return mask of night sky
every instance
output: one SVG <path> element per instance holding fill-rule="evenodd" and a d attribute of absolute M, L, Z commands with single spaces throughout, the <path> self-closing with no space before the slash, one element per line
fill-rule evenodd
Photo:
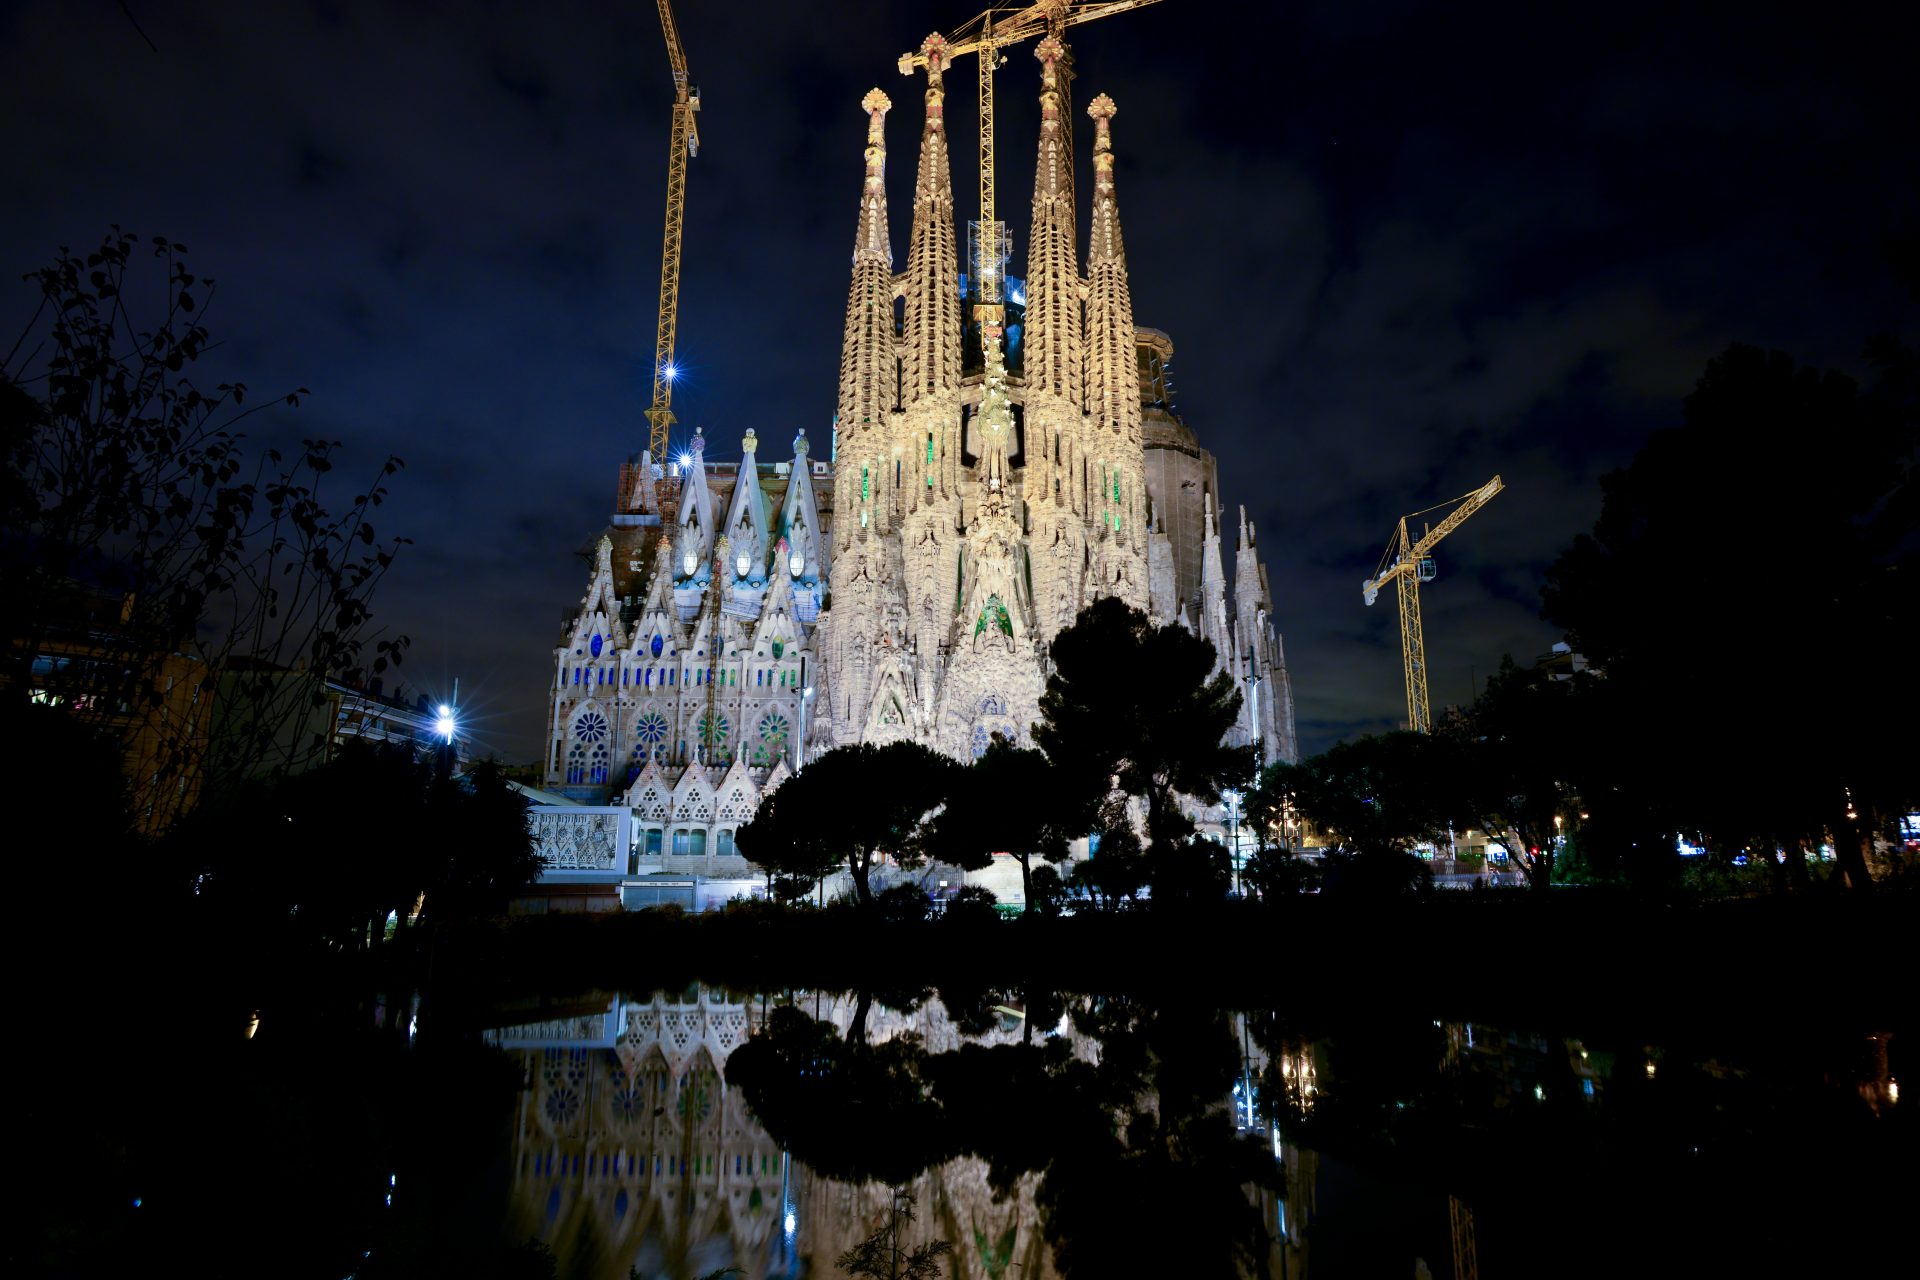
<path fill-rule="evenodd" d="M 1178 410 L 1219 459 L 1226 498 L 1256 518 L 1292 672 L 1303 749 L 1394 726 L 1405 714 L 1392 601 L 1364 609 L 1359 590 L 1397 517 L 1503 475 L 1509 488 L 1440 548 L 1440 579 L 1423 593 L 1434 704 L 1462 702 L 1506 652 L 1527 661 L 1559 638 L 1537 615 L 1543 568 L 1599 512 L 1598 478 L 1669 423 L 1708 356 L 1739 340 L 1855 371 L 1865 335 L 1918 327 L 1888 246 L 1920 224 L 1914 6 L 1309 4 L 1244 6 L 1168 1 L 1072 32 L 1082 175 L 1088 98 L 1110 92 L 1136 319 L 1173 336 Z M 255 433 L 339 437 L 369 473 L 388 450 L 406 459 L 381 529 L 414 538 L 375 604 L 381 621 L 414 639 L 406 680 L 439 697 L 456 677 L 480 747 L 519 761 L 539 755 L 557 622 L 585 588 L 584 551 L 607 519 L 618 463 L 645 444 L 671 82 L 652 4 L 211 4 L 64 0 L 0 6 L 0 116 L 6 126 L 0 298 L 24 324 L 33 298 L 17 276 L 120 225 L 186 242 L 196 271 L 221 283 L 206 322 L 226 344 L 205 363 L 205 383 L 239 376 L 260 393 L 307 385 L 313 398 Z M 906 248 L 919 109 L 896 56 L 975 13 L 971 4 L 679 2 L 705 143 L 690 172 L 676 411 L 730 458 L 750 425 L 776 460 L 800 426 L 825 450 L 862 164 L 862 94 L 877 83 L 895 99 L 887 140 L 896 267 Z M 1037 119 L 1037 64 L 1025 45 L 999 74 L 1001 209 L 1023 263 Z M 948 79 L 961 218 L 975 210 L 970 58 Z M 1737 641 L 1738 619 L 1678 618 L 1705 647 Z"/>

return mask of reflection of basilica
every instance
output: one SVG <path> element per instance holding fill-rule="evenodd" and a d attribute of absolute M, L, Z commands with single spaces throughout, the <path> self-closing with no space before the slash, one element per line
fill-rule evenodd
<path fill-rule="evenodd" d="M 880 1224 L 889 1201 L 880 1184 L 853 1186 L 819 1178 L 787 1156 L 747 1112 L 741 1095 L 724 1080 L 725 1062 L 765 1016 L 765 1003 L 739 1003 L 719 990 L 699 989 L 645 1000 L 612 999 L 595 1011 L 488 1033 L 488 1040 L 514 1055 L 527 1074 L 513 1136 L 510 1233 L 519 1239 L 536 1234 L 554 1249 L 562 1274 L 599 1277 L 690 1277 L 738 1266 L 747 1278 L 834 1274 L 833 1260 Z M 1013 1195 L 995 1203 L 983 1161 L 966 1157 L 925 1172 L 911 1186 L 919 1205 L 909 1242 L 943 1238 L 953 1243 L 958 1276 L 1043 1278 L 1055 1274 L 1033 1201 L 1037 1174 L 1021 1178 Z M 910 1031 L 935 1052 L 958 1047 L 962 1039 L 936 1001 L 910 1015 L 874 1007 L 867 1020 L 867 1039 L 874 1044 Z M 807 1011 L 845 1031 L 855 1013 L 850 998 L 819 996 Z M 1018 1037 L 1016 1024 L 969 1042 L 1001 1043 Z"/>

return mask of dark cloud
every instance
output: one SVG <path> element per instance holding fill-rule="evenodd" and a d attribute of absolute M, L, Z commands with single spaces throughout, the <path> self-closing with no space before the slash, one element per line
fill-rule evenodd
<path fill-rule="evenodd" d="M 1506 651 L 1527 659 L 1555 640 L 1534 605 L 1543 567 L 1598 511 L 1598 478 L 1669 422 L 1705 359 L 1736 339 L 1851 368 L 1867 333 L 1912 325 L 1914 298 L 1891 266 L 1898 234 L 1919 226 L 1909 7 L 1617 6 L 1314 4 L 1212 9 L 1173 0 L 1075 32 L 1081 182 L 1089 181 L 1083 104 L 1096 91 L 1117 98 L 1118 179 L 1139 320 L 1173 335 L 1179 408 L 1221 460 L 1228 504 L 1245 503 L 1260 527 L 1309 748 L 1403 715 L 1393 607 L 1362 608 L 1358 588 L 1398 516 L 1504 475 L 1509 489 L 1441 549 L 1441 577 L 1423 596 L 1436 701 L 1461 701 Z M 10 199 L 0 213 L 0 265 L 17 274 L 117 223 L 188 242 L 200 273 L 218 277 L 216 371 L 265 392 L 309 385 L 308 406 L 259 427 L 267 438 L 340 437 L 369 471 L 388 450 L 409 459 L 383 518 L 417 540 L 385 585 L 381 617 L 418 639 L 408 678 L 437 690 L 457 675 L 493 746 L 517 758 L 536 753 L 556 620 L 584 586 L 577 552 L 605 517 L 618 461 L 644 443 L 671 83 L 648 6 L 133 5 L 155 54 L 115 6 L 41 2 L 0 9 L 0 113 L 10 122 Z M 889 172 L 895 257 L 906 248 L 920 90 L 894 69 L 897 54 L 970 12 L 914 3 L 683 3 L 679 20 L 704 105 L 689 192 L 677 410 L 728 454 L 749 425 L 780 452 L 799 426 L 825 444 L 861 164 L 861 94 L 876 83 L 892 95 Z M 1036 118 L 1034 60 L 1013 48 L 999 80 L 1002 209 L 1023 255 Z M 971 63 L 950 83 L 958 203 L 973 206 Z"/>

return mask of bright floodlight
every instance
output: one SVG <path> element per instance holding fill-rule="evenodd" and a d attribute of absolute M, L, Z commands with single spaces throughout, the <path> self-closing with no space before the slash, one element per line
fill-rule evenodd
<path fill-rule="evenodd" d="M 666 380 L 670 382 L 676 379 L 678 371 L 676 363 L 668 362 L 663 369 L 663 375 Z"/>
<path fill-rule="evenodd" d="M 448 742 L 452 742 L 456 726 L 452 711 L 448 705 L 443 704 L 438 707 L 438 717 L 435 723 L 435 731 Z"/>

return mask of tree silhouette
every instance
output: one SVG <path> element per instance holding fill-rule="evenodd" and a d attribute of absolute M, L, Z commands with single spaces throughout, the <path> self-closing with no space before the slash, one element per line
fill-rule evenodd
<path fill-rule="evenodd" d="M 1551 887 L 1559 830 L 1556 818 L 1576 818 L 1566 811 L 1577 793 L 1574 778 L 1582 772 L 1583 739 L 1579 719 L 1587 703 L 1576 706 L 1576 679 L 1583 694 L 1593 678 L 1583 673 L 1570 680 L 1556 680 L 1546 673 L 1518 668 L 1509 657 L 1463 717 L 1442 727 L 1439 738 L 1453 749 L 1437 752 L 1459 812 L 1491 837 L 1502 841 L 1537 893 Z"/>
<path fill-rule="evenodd" d="M 873 867 L 886 856 L 909 866 L 921 856 L 927 820 L 949 795 L 950 779 L 960 767 L 947 757 L 917 743 L 901 741 L 882 745 L 858 744 L 835 748 L 821 755 L 764 799 L 752 819 L 736 835 L 741 853 L 762 868 L 781 876 L 815 877 L 844 860 L 850 871 L 861 908 L 871 909 L 875 903 L 870 881 Z"/>
<path fill-rule="evenodd" d="M 239 382 L 203 389 L 192 381 L 192 368 L 214 343 L 202 320 L 215 289 L 188 269 L 185 247 L 161 237 L 146 245 L 163 278 L 141 279 L 138 238 L 116 229 L 84 257 L 66 251 L 32 277 L 42 301 L 0 365 L 0 586 L 12 621 L 0 636 L 0 697 L 41 696 L 128 742 L 133 762 L 130 812 L 147 831 L 161 831 L 201 797 L 250 776 L 283 776 L 309 757 L 326 676 L 381 671 L 402 654 L 405 640 L 380 640 L 370 624 L 369 599 L 405 539 L 380 539 L 370 519 L 400 461 L 387 457 L 336 514 L 325 491 L 339 443 L 311 438 L 288 460 L 269 448 L 249 457 L 241 424 L 269 407 L 298 405 L 305 388 L 261 402 Z"/>
<path fill-rule="evenodd" d="M 1410 852 L 1416 844 L 1432 840 L 1445 831 L 1455 804 L 1452 744 L 1425 734 L 1399 732 L 1343 743 L 1295 765 L 1276 765 L 1272 787 L 1289 795 L 1297 810 L 1336 841 L 1329 851 L 1328 888 L 1401 891 L 1418 882 L 1422 868 Z"/>
<path fill-rule="evenodd" d="M 1041 751 L 1016 747 L 997 734 L 984 753 L 969 766 L 955 773 L 946 807 L 934 821 L 928 837 L 928 851 L 945 861 L 969 870 L 987 866 L 994 852 L 1010 853 L 1020 864 L 1025 902 L 1030 906 L 1036 901 L 1031 861 L 1036 857 L 1053 863 L 1067 858 L 1072 837 L 1081 833 L 1068 816 L 1071 807 L 1063 801 L 1063 786 L 1057 770 Z"/>
<path fill-rule="evenodd" d="M 1920 611 L 1912 581 L 1920 567 L 1912 461 L 1920 436 L 1914 353 L 1884 338 L 1868 351 L 1879 380 L 1866 395 L 1844 376 L 1797 365 L 1785 354 L 1736 345 L 1711 362 L 1685 405 L 1684 425 L 1656 434 L 1625 469 L 1605 477 L 1601 518 L 1554 563 L 1544 593 L 1545 613 L 1604 674 L 1604 714 L 1592 728 L 1610 747 L 1613 773 L 1584 797 L 1602 824 L 1621 811 L 1639 816 L 1615 829 L 1671 850 L 1674 830 L 1694 830 L 1723 855 L 1757 845 L 1766 858 L 1831 833 L 1844 878 L 1860 890 L 1870 883 L 1863 853 L 1873 827 L 1915 802 L 1920 759 L 1901 712 L 1920 690 L 1912 664 L 1888 659 L 1909 646 Z"/>
<path fill-rule="evenodd" d="M 1252 774 L 1254 749 L 1230 747 L 1223 741 L 1239 715 L 1241 697 L 1228 673 L 1216 669 L 1217 656 L 1211 644 L 1176 625 L 1156 626 L 1140 611 L 1108 596 L 1087 607 L 1050 645 L 1054 668 L 1040 704 L 1042 721 L 1034 726 L 1034 740 L 1055 765 L 1060 780 L 1061 821 L 1102 831 L 1102 857 L 1118 827 L 1108 803 L 1115 792 L 1144 802 L 1149 851 L 1171 859 L 1194 828 L 1178 797 L 1217 805 L 1221 789 Z"/>

